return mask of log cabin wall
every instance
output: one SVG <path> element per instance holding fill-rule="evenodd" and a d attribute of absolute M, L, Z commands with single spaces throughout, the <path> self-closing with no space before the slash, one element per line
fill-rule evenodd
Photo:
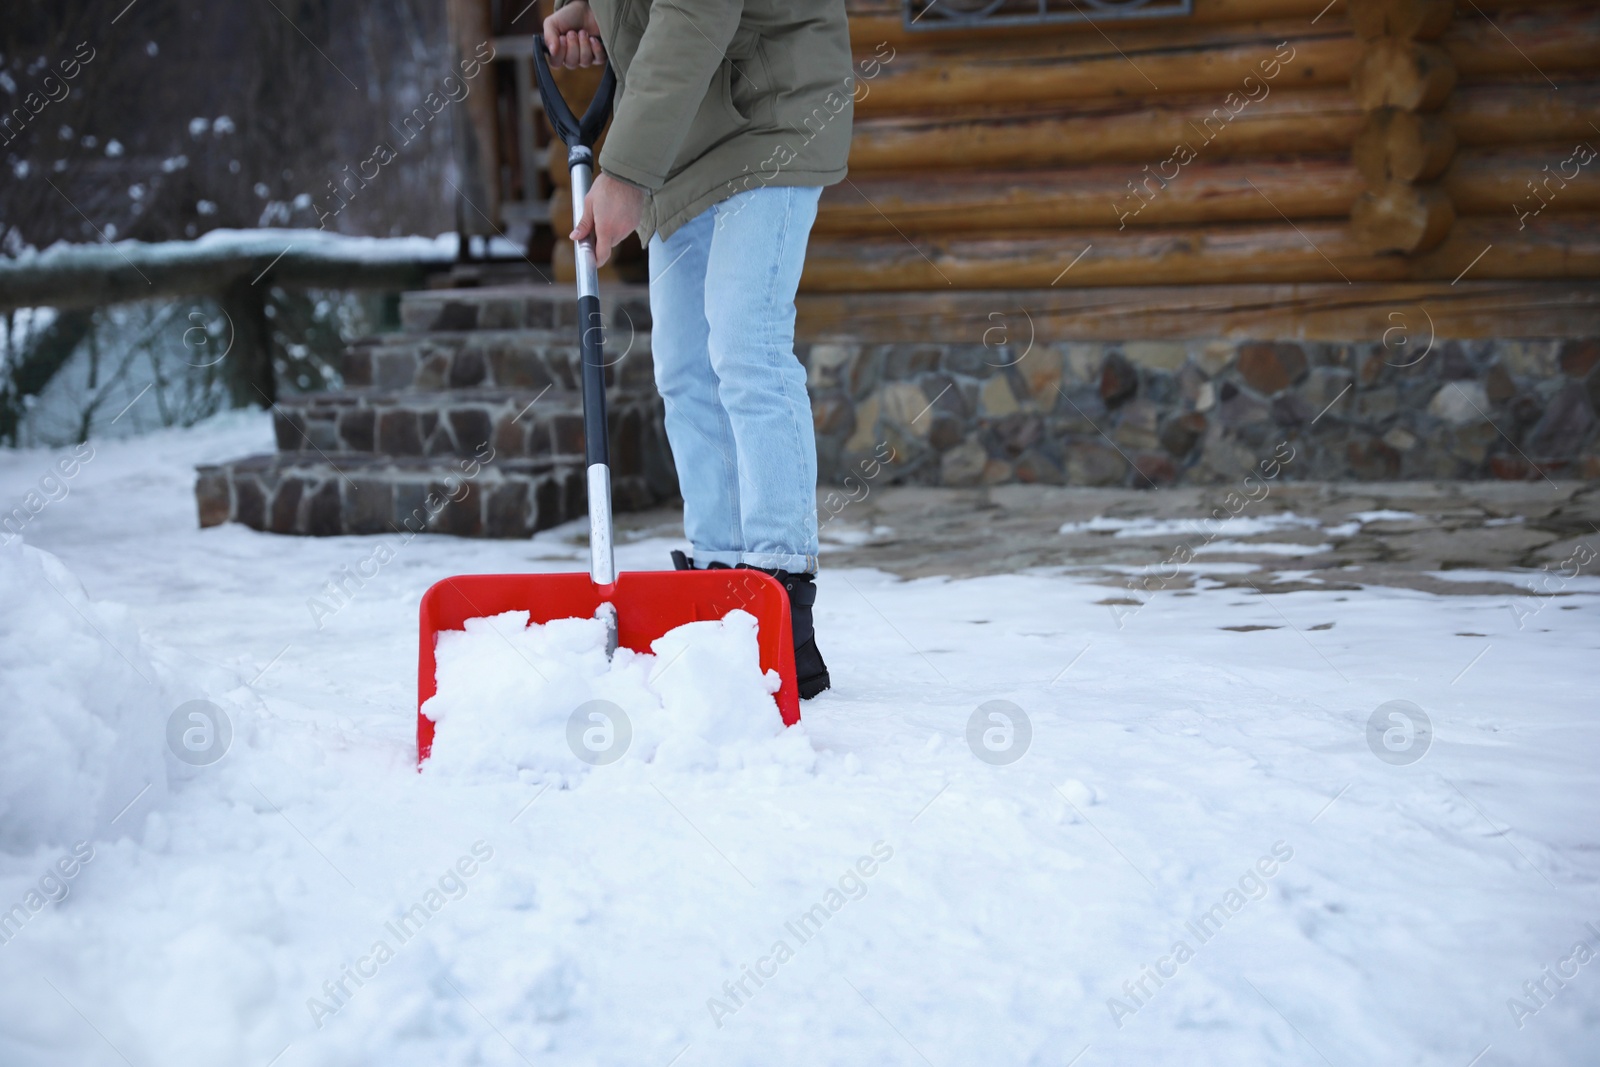
<path fill-rule="evenodd" d="M 909 28 L 900 0 L 848 0 L 857 65 L 850 179 L 825 191 L 798 300 L 797 351 L 809 367 L 823 479 L 838 482 L 893 448 L 890 478 L 951 486 L 1018 481 L 1144 485 L 1237 481 L 1285 442 L 1297 450 L 1289 478 L 1600 477 L 1595 411 L 1600 394 L 1600 138 L 1600 5 L 1546 0 L 1195 0 L 1185 16 L 987 27 Z M 552 221 L 558 233 L 570 224 L 565 170 L 551 153 Z M 593 72 L 563 73 L 575 100 L 592 91 Z M 555 242 L 555 277 L 570 280 L 570 249 Z"/>
<path fill-rule="evenodd" d="M 893 446 L 900 478 L 952 486 L 1017 481 L 1142 485 L 1239 480 L 1285 444 L 1297 453 L 1288 478 L 1600 477 L 1594 414 L 1600 391 L 1600 165 L 1589 146 L 1600 142 L 1600 5 L 1513 0 L 1195 0 L 1187 17 L 924 31 L 907 27 L 899 0 L 851 0 L 857 107 L 850 180 L 825 192 L 802 286 L 799 330 L 810 371 L 823 466 L 836 480 L 871 465 L 873 451 Z"/>
<path fill-rule="evenodd" d="M 1569 181 L 1543 215 L 1519 221 L 1512 202 L 1530 202 L 1524 182 L 1572 156 L 1575 142 L 1595 138 L 1600 104 L 1600 5 L 1542 0 L 1238 0 L 1196 0 L 1188 17 L 991 29 L 906 30 L 894 0 L 851 0 L 860 74 L 851 181 L 828 191 L 805 280 L 812 292 L 1220 283 L 1453 280 L 1470 266 L 1476 280 L 1600 278 L 1600 182 Z M 1376 248 L 1353 233 L 1355 218 L 1393 220 L 1406 228 L 1405 248 Z M 1374 213 L 1371 201 L 1407 203 Z"/>

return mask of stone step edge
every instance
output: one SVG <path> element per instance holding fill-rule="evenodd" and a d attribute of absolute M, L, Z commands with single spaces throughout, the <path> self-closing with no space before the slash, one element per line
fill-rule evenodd
<path fill-rule="evenodd" d="M 363 335 L 349 342 L 345 349 L 405 348 L 428 344 L 442 344 L 477 342 L 529 342 L 560 351 L 569 350 L 576 356 L 580 340 L 576 326 L 550 329 L 526 327 L 522 328 L 511 327 L 475 330 L 445 330 L 413 333 L 393 332 Z M 650 352 L 651 330 L 646 326 L 633 331 L 631 352 Z M 606 346 L 611 348 L 613 335 L 628 337 L 627 332 L 611 325 L 607 329 Z"/>
<path fill-rule="evenodd" d="M 393 389 L 374 386 L 359 386 L 279 397 L 276 406 L 285 411 L 330 408 L 340 410 L 358 407 L 386 407 L 399 404 L 442 411 L 526 402 L 536 404 L 539 414 L 555 407 L 562 412 L 581 411 L 582 399 L 580 390 L 560 387 L 527 387 L 466 386 L 445 390 L 423 389 Z M 624 385 L 607 387 L 605 399 L 609 410 L 660 402 L 656 390 Z"/>
<path fill-rule="evenodd" d="M 576 297 L 572 286 L 553 284 L 548 286 L 513 286 L 443 290 L 422 290 L 402 295 L 400 310 L 402 330 L 410 334 L 422 334 L 442 330 L 477 330 L 481 328 L 543 328 L 545 324 L 576 323 Z M 603 313 L 609 321 L 614 319 L 617 309 L 632 305 L 636 311 L 629 316 L 645 319 L 640 325 L 648 329 L 648 288 L 644 286 L 603 286 L 600 293 Z M 537 306 L 539 310 L 533 315 L 541 321 L 530 321 L 529 310 Z"/>
<path fill-rule="evenodd" d="M 278 407 L 273 416 L 275 440 L 280 452 L 314 451 L 318 453 L 410 457 L 481 455 L 487 446 L 508 458 L 540 458 L 583 454 L 584 434 L 581 407 L 568 393 L 552 406 L 549 397 L 499 397 L 472 403 L 436 404 L 437 394 L 405 394 L 389 404 L 347 403 L 315 403 Z M 624 473 L 635 473 L 649 462 L 644 453 L 653 450 L 665 453 L 664 406 L 658 397 L 641 394 L 612 397 L 608 410 L 613 467 Z"/>
<path fill-rule="evenodd" d="M 541 388 L 548 383 L 576 389 L 581 359 L 577 343 L 529 346 L 521 334 L 505 333 L 502 340 L 455 340 L 440 344 L 422 337 L 405 343 L 351 344 L 342 355 L 341 373 L 352 387 L 449 391 L 467 388 Z M 654 360 L 647 334 L 642 334 L 620 350 L 613 348 L 605 350 L 608 385 L 627 382 L 641 387 L 654 384 Z"/>
<path fill-rule="evenodd" d="M 509 299 L 526 299 L 576 305 L 576 294 L 572 283 L 550 282 L 531 284 L 513 284 L 435 289 L 413 289 L 402 294 L 402 303 L 412 304 L 453 302 L 484 302 Z M 643 283 L 602 281 L 599 292 L 603 306 L 609 306 L 619 299 L 648 299 L 649 287 Z"/>
<path fill-rule="evenodd" d="M 489 463 L 440 458 L 264 453 L 197 467 L 195 493 L 201 528 L 233 522 L 264 532 L 310 536 L 393 535 L 406 539 L 421 532 L 473 537 L 524 538 L 587 513 L 587 488 L 582 464 L 510 459 Z M 613 478 L 613 506 L 617 511 L 640 510 L 660 502 L 665 496 L 639 475 Z"/>

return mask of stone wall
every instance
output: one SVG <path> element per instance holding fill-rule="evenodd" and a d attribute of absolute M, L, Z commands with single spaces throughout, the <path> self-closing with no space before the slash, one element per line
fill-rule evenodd
<path fill-rule="evenodd" d="M 1439 341 L 1420 352 L 1401 343 L 1191 341 L 1039 343 L 1026 350 L 980 344 L 813 344 L 799 349 L 808 368 L 822 481 L 836 483 L 887 442 L 897 453 L 889 478 L 918 484 L 960 486 L 1009 482 L 1138 487 L 1234 482 L 1285 439 L 1297 450 L 1287 478 L 1328 480 L 1600 477 L 1596 411 L 1600 404 L 1600 340 L 1499 340 Z"/>
<path fill-rule="evenodd" d="M 963 486 L 1011 482 L 1128 487 L 1234 483 L 1290 441 L 1294 457 L 1280 477 L 1297 480 L 1600 478 L 1600 340 L 1449 340 L 1416 349 L 1398 334 L 1393 345 L 1299 341 L 1038 342 L 1030 346 L 802 341 L 796 351 L 807 366 L 823 486 L 869 470 L 885 482 Z M 278 451 L 200 467 L 195 491 L 202 525 L 234 521 L 274 532 L 315 535 L 423 531 L 514 538 L 581 516 L 586 508 L 575 319 L 569 291 L 555 286 L 406 293 L 400 333 L 356 342 L 345 355 L 345 389 L 283 398 L 274 411 Z M 676 481 L 654 384 L 648 301 L 641 287 L 611 289 L 606 320 L 614 504 L 619 511 L 653 506 L 676 496 Z M 880 309 L 907 330 L 892 304 Z"/>

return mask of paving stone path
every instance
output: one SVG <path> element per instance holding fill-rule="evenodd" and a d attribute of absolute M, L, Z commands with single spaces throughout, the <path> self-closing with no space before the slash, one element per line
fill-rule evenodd
<path fill-rule="evenodd" d="M 1278 483 L 1258 480 L 1249 487 L 1189 487 L 1153 491 L 1012 485 L 970 489 L 864 486 L 829 519 L 840 498 L 822 497 L 824 567 L 875 567 L 908 579 L 939 575 L 958 577 L 1064 568 L 1137 594 L 1186 591 L 1198 580 L 1274 593 L 1308 590 L 1337 592 L 1374 584 L 1448 595 L 1579 596 L 1584 585 L 1571 577 L 1600 575 L 1600 482 Z M 625 537 L 681 535 L 677 511 L 661 508 L 618 517 Z"/>

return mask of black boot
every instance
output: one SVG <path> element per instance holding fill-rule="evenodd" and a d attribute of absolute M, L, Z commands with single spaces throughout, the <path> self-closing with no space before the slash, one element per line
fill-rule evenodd
<path fill-rule="evenodd" d="M 796 675 L 800 699 L 809 700 L 830 687 L 831 683 L 827 667 L 816 644 L 814 631 L 813 608 L 817 593 L 813 574 L 793 573 L 778 569 L 759 568 L 741 564 L 745 568 L 759 570 L 772 576 L 782 583 L 788 595 L 795 652 Z"/>
<path fill-rule="evenodd" d="M 813 614 L 816 592 L 813 574 L 794 574 L 781 570 L 751 567 L 741 563 L 742 568 L 759 570 L 776 578 L 783 584 L 788 595 L 795 652 L 796 676 L 800 698 L 809 700 L 830 687 L 829 673 L 815 641 Z M 692 559 L 680 550 L 673 550 L 671 555 L 675 570 L 696 569 Z M 725 564 L 710 564 L 707 569 L 722 569 Z"/>
<path fill-rule="evenodd" d="M 789 597 L 795 649 L 796 676 L 801 699 L 809 700 L 831 686 L 830 675 L 814 638 L 813 607 L 817 593 L 813 574 L 793 574 L 780 570 L 771 572 L 784 585 Z"/>

